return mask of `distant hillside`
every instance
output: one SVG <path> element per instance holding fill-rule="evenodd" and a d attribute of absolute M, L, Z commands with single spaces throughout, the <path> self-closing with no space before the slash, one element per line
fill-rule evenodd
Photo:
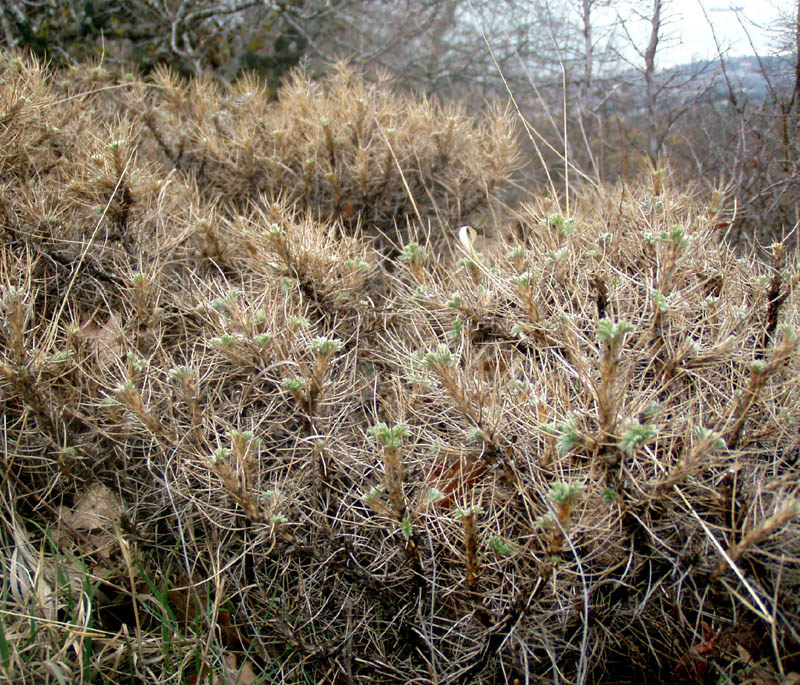
<path fill-rule="evenodd" d="M 791 91 L 793 84 L 793 57 L 787 56 L 754 56 L 725 58 L 724 62 L 718 59 L 702 63 L 683 64 L 665 71 L 665 73 L 681 79 L 692 78 L 693 89 L 701 91 L 711 87 L 711 93 L 724 97 L 728 96 L 728 81 L 736 94 L 754 99 L 760 99 L 769 95 L 771 88 L 778 94 L 784 94 Z"/>

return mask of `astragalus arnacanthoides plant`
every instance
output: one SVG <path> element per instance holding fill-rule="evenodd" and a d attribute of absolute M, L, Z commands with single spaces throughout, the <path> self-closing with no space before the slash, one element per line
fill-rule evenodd
<path fill-rule="evenodd" d="M 404 490 L 405 470 L 401 448 L 403 438 L 408 435 L 408 427 L 402 424 L 388 425 L 382 422 L 375 425 L 370 433 L 382 452 L 386 493 L 391 506 L 391 515 L 400 525 L 400 530 L 404 543 L 404 550 L 407 557 L 418 567 L 419 561 L 418 537 L 414 529 L 414 512 L 409 511 L 407 500 Z M 365 498 L 368 504 L 380 511 L 383 506 L 376 495 L 380 492 L 372 489 Z"/>
<path fill-rule="evenodd" d="M 4 493 L 0 524 L 0 676 L 12 681 L 66 680 L 225 680 L 389 682 L 598 682 L 608 678 L 678 680 L 688 665 L 736 683 L 756 661 L 774 679 L 797 670 L 800 560 L 797 497 L 800 411 L 797 256 L 776 244 L 769 264 L 732 252 L 718 233 L 720 205 L 706 207 L 659 175 L 656 196 L 649 185 L 595 188 L 570 197 L 569 210 L 533 196 L 508 226 L 480 211 L 509 168 L 510 131 L 504 116 L 480 123 L 451 108 L 395 94 L 342 70 L 320 82 L 299 75 L 273 100 L 251 79 L 229 89 L 165 76 L 116 83 L 112 74 L 56 74 L 57 89 L 36 63 L 2 56 L 0 86 L 0 456 Z M 399 238 L 409 217 L 425 222 Z M 59 582 L 57 569 L 87 582 Z M 459 220 L 475 209 L 474 231 Z"/>
<path fill-rule="evenodd" d="M 410 364 L 409 401 L 422 413 L 426 402 L 439 402 L 426 422 L 452 442 L 460 441 L 451 410 L 481 430 L 481 416 L 501 415 L 503 468 L 462 480 L 461 491 L 474 497 L 491 481 L 495 500 L 509 487 L 534 513 L 527 525 L 546 532 L 544 550 L 558 550 L 556 570 L 579 550 L 586 534 L 598 544 L 588 557 L 608 559 L 622 548 L 612 520 L 637 544 L 680 544 L 687 539 L 713 558 L 698 573 L 708 579 L 720 548 L 697 523 L 697 511 L 719 511 L 715 506 L 746 507 L 755 493 L 750 480 L 763 478 L 757 453 L 766 440 L 778 439 L 784 465 L 798 447 L 767 407 L 784 395 L 770 374 L 777 373 L 793 388 L 796 343 L 792 327 L 772 336 L 765 350 L 762 331 L 776 315 L 774 292 L 780 294 L 784 322 L 796 325 L 797 316 L 782 303 L 791 296 L 795 266 L 784 270 L 779 287 L 746 271 L 755 268 L 774 279 L 774 269 L 739 258 L 714 239 L 713 222 L 683 196 L 666 194 L 644 213 L 644 200 L 586 204 L 586 212 L 600 211 L 603 219 L 578 212 L 569 221 L 544 209 L 529 209 L 514 229 L 522 244 L 489 246 L 482 257 L 456 272 L 429 266 L 422 274 L 409 249 L 395 283 L 404 289 L 404 326 L 442 340 L 424 360 L 448 397 L 435 396 L 434 386 L 422 384 L 419 364 Z M 787 471 L 774 480 L 776 513 L 742 535 L 744 550 L 762 535 L 789 534 L 794 510 L 780 505 L 794 497 Z M 532 488 L 554 495 L 552 510 L 566 516 L 561 527 L 529 494 Z M 635 563 L 653 571 L 659 555 L 654 546 Z M 494 360 L 489 373 L 471 364 L 474 359 L 489 356 Z M 570 506 L 578 497 L 569 489 L 576 483 L 584 484 L 580 510 Z M 751 426 L 747 452 L 740 451 L 743 426 Z M 439 467 L 433 471 L 438 488 L 450 471 Z M 601 593 L 592 610 L 608 615 Z M 552 562 L 539 558 L 536 568 L 543 574 Z M 723 516 L 719 523 L 734 528 L 734 518 Z M 552 489 L 553 481 L 563 484 L 564 491 Z M 769 451 L 762 458 L 773 464 Z"/>

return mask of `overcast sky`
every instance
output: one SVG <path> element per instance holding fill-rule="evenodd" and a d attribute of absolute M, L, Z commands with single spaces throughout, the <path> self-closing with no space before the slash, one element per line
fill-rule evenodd
<path fill-rule="evenodd" d="M 762 54 L 771 54 L 769 28 L 779 18 L 781 10 L 788 12 L 793 2 L 789 0 L 670 0 L 666 14 L 668 21 L 665 35 L 670 36 L 661 55 L 661 66 L 690 62 L 694 59 L 707 59 L 716 56 L 715 43 L 708 19 L 713 23 L 717 37 L 723 47 L 729 49 L 729 56 L 753 55 L 753 50 L 739 21 L 737 15 L 748 31 L 755 47 Z M 643 7 L 650 7 L 651 1 L 642 0 Z M 704 16 L 703 6 L 708 17 Z M 738 12 L 731 9 L 738 8 Z"/>

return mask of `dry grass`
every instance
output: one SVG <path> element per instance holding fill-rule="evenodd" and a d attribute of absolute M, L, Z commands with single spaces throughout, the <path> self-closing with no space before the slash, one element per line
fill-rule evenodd
<path fill-rule="evenodd" d="M 360 682 L 743 681 L 749 677 L 781 679 L 800 669 L 800 544 L 798 540 L 798 263 L 777 244 L 771 265 L 738 255 L 726 246 L 717 229 L 731 218 L 670 187 L 605 187 L 573 198 L 571 218 L 542 201 L 509 213 L 495 195 L 516 164 L 511 129 L 502 115 L 477 122 L 432 103 L 411 101 L 339 69 L 322 87 L 299 76 L 271 103 L 254 82 L 225 93 L 202 81 L 183 85 L 164 73 L 148 84 L 91 71 L 48 76 L 35 64 L 5 55 L 0 66 L 0 218 L 4 239 L 0 262 L 3 505 L 0 670 L 13 681 Z M 484 231 L 481 249 L 471 231 L 457 228 L 468 217 Z"/>

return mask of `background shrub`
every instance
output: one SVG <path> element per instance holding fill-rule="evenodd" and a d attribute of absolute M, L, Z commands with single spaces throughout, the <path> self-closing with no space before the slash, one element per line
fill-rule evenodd
<path fill-rule="evenodd" d="M 251 78 L 244 78 L 225 91 L 206 78 L 186 83 L 164 70 L 155 75 L 155 97 L 147 104 L 142 116 L 169 163 L 187 175 L 206 198 L 239 213 L 254 201 L 283 201 L 326 221 L 337 221 L 351 233 L 356 229 L 396 241 L 407 235 L 411 222 L 430 240 L 438 243 L 446 230 L 468 220 L 479 220 L 493 228 L 497 224 L 495 195 L 502 190 L 518 162 L 514 130 L 509 114 L 497 110 L 480 121 L 467 117 L 462 108 L 393 93 L 385 82 L 370 84 L 349 68 L 342 65 L 321 83 L 298 71 L 279 91 L 275 102 L 267 88 Z"/>

